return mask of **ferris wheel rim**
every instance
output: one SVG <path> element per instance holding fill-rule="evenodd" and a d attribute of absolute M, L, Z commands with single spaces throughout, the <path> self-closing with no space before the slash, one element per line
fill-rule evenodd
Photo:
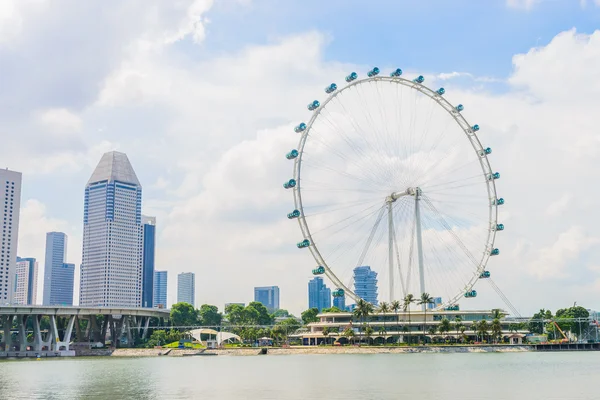
<path fill-rule="evenodd" d="M 302 198 L 302 182 L 301 178 L 302 160 L 305 145 L 312 127 L 328 104 L 343 92 L 357 85 L 380 81 L 398 84 L 417 91 L 434 101 L 448 113 L 462 130 L 473 149 L 477 153 L 479 163 L 484 176 L 493 173 L 487 154 L 481 153 L 484 148 L 476 133 L 461 112 L 439 93 L 420 83 L 397 76 L 391 77 L 377 75 L 354 80 L 332 92 L 327 97 L 312 113 L 310 120 L 306 123 L 306 127 L 301 133 L 297 149 L 298 155 L 294 161 L 293 177 L 296 181 L 293 191 L 295 208 L 301 212 L 297 219 L 304 239 L 310 242 L 308 248 L 318 265 L 324 267 L 324 274 L 339 288 L 343 289 L 345 295 L 357 302 L 361 297 L 343 283 L 329 266 L 326 259 L 322 256 L 312 236 L 310 228 L 306 220 Z M 488 196 L 488 232 L 485 249 L 483 250 L 475 273 L 460 292 L 442 303 L 435 309 L 440 309 L 457 303 L 462 298 L 464 294 L 471 290 L 484 271 L 494 248 L 498 218 L 498 210 L 496 184 L 494 179 L 485 179 Z"/>

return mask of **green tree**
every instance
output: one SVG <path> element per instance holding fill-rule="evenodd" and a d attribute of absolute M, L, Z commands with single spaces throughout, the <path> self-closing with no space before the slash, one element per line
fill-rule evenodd
<path fill-rule="evenodd" d="M 385 326 L 380 326 L 378 330 L 378 334 L 382 336 L 383 338 L 383 343 L 385 346 L 386 342 L 386 338 L 385 337 L 387 333 Z"/>
<path fill-rule="evenodd" d="M 542 320 L 548 320 L 553 318 L 550 310 L 540 309 L 540 311 L 534 314 L 528 325 L 528 328 L 531 333 L 541 334 L 544 333 L 544 325 L 546 323 Z"/>
<path fill-rule="evenodd" d="M 272 325 L 274 320 L 273 315 L 269 314 L 268 310 L 262 303 L 258 302 L 252 302 L 246 307 L 245 311 L 249 313 L 253 313 L 253 310 L 256 310 L 258 314 L 254 322 L 258 325 Z"/>
<path fill-rule="evenodd" d="M 301 317 L 304 325 L 306 325 L 312 322 L 316 322 L 319 320 L 317 316 L 319 313 L 318 309 L 313 307 L 313 308 L 308 309 L 301 313 Z"/>
<path fill-rule="evenodd" d="M 205 304 L 203 304 L 198 311 L 200 323 L 202 326 L 219 327 L 222 321 L 222 314 L 218 310 L 217 306 Z"/>
<path fill-rule="evenodd" d="M 286 318 L 287 319 L 277 323 L 273 328 L 273 332 L 274 332 L 287 341 L 289 335 L 294 333 L 298 329 L 301 327 L 301 326 L 297 319 L 293 317 Z"/>
<path fill-rule="evenodd" d="M 476 325 L 476 329 L 477 333 L 481 336 L 482 340 L 483 342 L 488 334 L 489 330 L 489 325 L 487 321 L 485 320 L 480 320 Z"/>
<path fill-rule="evenodd" d="M 561 309 L 557 310 L 556 315 L 557 322 L 560 327 L 564 331 L 570 331 L 574 333 L 579 337 L 582 333 L 583 329 L 585 326 L 585 322 L 575 321 L 577 320 L 569 321 L 561 321 L 561 319 L 585 319 L 589 318 L 589 312 L 584 308 L 580 306 L 574 306 L 567 309 Z"/>
<path fill-rule="evenodd" d="M 399 316 L 398 312 L 402 307 L 401 301 L 395 300 L 391 302 L 390 306 L 391 310 L 393 310 L 395 314 L 396 318 L 397 325 L 396 326 L 396 331 L 399 332 Z"/>
<path fill-rule="evenodd" d="M 490 326 L 491 332 L 492 332 L 492 336 L 497 344 L 500 339 L 501 339 L 502 335 L 502 328 L 500 320 L 496 317 L 492 322 Z"/>
<path fill-rule="evenodd" d="M 505 314 L 499 309 L 492 309 L 491 311 L 491 315 L 492 319 L 498 319 L 500 320 L 504 318 L 505 316 Z"/>
<path fill-rule="evenodd" d="M 290 315 L 288 311 L 284 309 L 278 309 L 273 313 L 273 317 L 276 318 L 286 317 L 290 317 Z"/>
<path fill-rule="evenodd" d="M 408 311 L 408 315 L 409 325 L 408 324 L 409 334 L 408 343 L 411 344 L 412 340 L 412 335 L 411 316 L 411 312 L 410 308 L 413 303 L 415 303 L 416 300 L 412 294 L 408 294 L 404 297 L 403 302 L 403 308 L 404 312 Z"/>
<path fill-rule="evenodd" d="M 322 333 L 325 337 L 325 343 L 328 344 L 328 337 L 330 333 L 330 331 L 328 327 L 324 327 Z"/>
<path fill-rule="evenodd" d="M 163 345 L 168 344 L 167 339 L 167 334 L 165 330 L 155 330 L 150 337 L 147 343 L 148 348 L 149 347 L 161 346 Z"/>
<path fill-rule="evenodd" d="M 428 328 L 428 332 L 431 336 L 431 342 L 433 342 L 433 338 L 437 331 L 436 326 L 431 326 Z M 425 340 L 424 341 L 425 343 Z"/>
<path fill-rule="evenodd" d="M 322 309 L 321 313 L 338 313 L 345 312 L 337 307 L 333 306 L 333 307 Z"/>
<path fill-rule="evenodd" d="M 343 332 L 343 336 L 345 336 L 349 342 L 352 341 L 353 343 L 355 332 L 354 334 L 354 330 L 350 328 L 348 328 Z"/>
<path fill-rule="evenodd" d="M 364 328 L 364 333 L 367 340 L 367 342 L 370 346 L 371 343 L 371 340 L 370 340 L 373 335 L 374 331 L 372 327 L 370 326 L 366 326 L 365 330 Z"/>
<path fill-rule="evenodd" d="M 362 324 L 361 323 L 361 328 L 363 331 L 366 326 L 366 321 L 370 314 L 374 313 L 374 307 L 371 303 L 366 301 L 363 299 L 359 299 L 357 303 L 356 302 L 356 307 L 354 311 L 354 315 L 361 320 Z"/>
<path fill-rule="evenodd" d="M 442 336 L 447 333 L 451 330 L 451 325 L 450 321 L 446 318 L 444 317 L 441 321 L 439 326 L 438 329 L 440 333 Z"/>
<path fill-rule="evenodd" d="M 238 304 L 231 304 L 226 307 L 225 312 L 227 320 L 233 325 L 242 325 L 246 322 L 244 320 L 245 314 L 244 316 L 245 308 Z"/>
<path fill-rule="evenodd" d="M 462 323 L 462 319 L 460 315 L 456 315 L 454 319 L 454 325 L 456 332 L 456 339 L 458 343 L 459 337 L 459 331 L 461 326 L 463 326 Z"/>
<path fill-rule="evenodd" d="M 196 326 L 198 323 L 198 313 L 191 304 L 185 302 L 181 302 L 175 304 L 171 307 L 170 316 L 171 325 L 178 327 L 187 327 Z"/>
<path fill-rule="evenodd" d="M 433 303 L 433 298 L 427 293 L 422 293 L 420 298 L 417 304 L 420 305 L 424 305 L 424 312 L 423 333 L 423 342 L 425 342 L 425 337 L 426 321 L 427 307 L 428 305 Z"/>
<path fill-rule="evenodd" d="M 466 326 L 462 324 L 460 326 L 459 324 L 458 330 L 460 331 L 461 335 L 461 341 L 463 341 L 463 343 L 466 339 L 465 330 L 466 332 Z"/>

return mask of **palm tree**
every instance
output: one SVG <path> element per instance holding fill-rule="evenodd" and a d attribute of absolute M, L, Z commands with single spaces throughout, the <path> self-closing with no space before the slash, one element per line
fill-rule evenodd
<path fill-rule="evenodd" d="M 491 329 L 492 334 L 497 344 L 502 335 L 502 327 L 499 319 L 497 318 L 492 321 L 490 328 L 492 328 Z"/>
<path fill-rule="evenodd" d="M 386 342 L 386 338 L 385 337 L 387 332 L 385 326 L 380 326 L 378 330 L 379 336 L 380 334 L 383 338 L 383 343 L 385 346 Z"/>
<path fill-rule="evenodd" d="M 484 339 L 486 335 L 487 337 L 489 330 L 489 325 L 487 321 L 485 320 L 480 320 L 476 327 L 477 331 L 481 336 L 482 338 L 482 342 Z"/>
<path fill-rule="evenodd" d="M 424 310 L 423 334 L 423 343 L 425 343 L 425 339 L 426 319 L 427 305 L 433 303 L 433 298 L 427 293 L 422 293 L 420 298 L 418 302 L 416 303 L 419 305 L 425 305 Z"/>
<path fill-rule="evenodd" d="M 330 330 L 329 327 L 325 327 L 325 329 L 324 327 L 322 333 L 325 337 L 325 343 L 328 344 L 328 335 L 330 334 Z"/>
<path fill-rule="evenodd" d="M 429 327 L 428 332 L 431 336 L 431 341 L 433 344 L 433 338 L 437 331 L 436 326 L 433 325 Z M 424 341 L 425 343 L 425 340 Z"/>
<path fill-rule="evenodd" d="M 403 302 L 403 308 L 404 312 L 408 311 L 409 325 L 409 339 L 408 343 L 411 344 L 412 340 L 411 339 L 412 334 L 411 327 L 412 329 L 411 322 L 411 315 L 410 308 L 411 304 L 415 303 L 416 300 L 412 294 L 408 294 L 404 297 Z"/>
<path fill-rule="evenodd" d="M 446 333 L 448 333 L 451 329 L 451 325 L 450 321 L 446 318 L 444 317 L 440 323 L 439 327 L 438 328 L 439 331 L 442 336 Z"/>
<path fill-rule="evenodd" d="M 356 307 L 354 311 L 354 315 L 359 318 L 361 319 L 363 329 L 366 325 L 366 324 L 365 320 L 368 319 L 369 315 L 373 313 L 374 311 L 374 307 L 371 303 L 366 301 L 363 299 L 359 299 L 357 303 L 356 302 Z"/>
<path fill-rule="evenodd" d="M 460 328 L 462 325 L 462 318 L 458 315 L 456 315 L 454 319 L 454 323 L 457 335 L 456 340 L 457 338 L 457 342 L 459 338 L 459 332 Z"/>
<path fill-rule="evenodd" d="M 364 330 L 365 337 L 367 338 L 367 344 L 371 345 L 370 341 L 370 337 L 371 338 L 374 332 L 373 328 L 370 326 L 366 326 L 366 327 Z"/>
<path fill-rule="evenodd" d="M 377 308 L 378 313 L 382 314 L 382 323 L 384 327 L 385 325 L 385 314 L 389 313 L 390 311 L 390 306 L 389 304 L 385 302 L 381 302 L 379 305 L 378 310 Z"/>
<path fill-rule="evenodd" d="M 351 340 L 353 344 L 354 332 L 350 327 L 343 332 L 343 334 L 347 339 L 350 343 Z"/>
<path fill-rule="evenodd" d="M 464 333 L 466 330 L 466 326 L 462 324 L 461 323 L 458 327 L 459 332 L 460 331 L 462 338 L 461 336 L 461 341 L 465 341 L 466 337 L 465 333 Z"/>
<path fill-rule="evenodd" d="M 492 309 L 491 312 L 492 313 L 491 315 L 492 319 L 497 319 L 501 320 L 506 315 L 499 309 Z"/>
<path fill-rule="evenodd" d="M 399 317 L 398 312 L 402 307 L 401 301 L 395 300 L 391 302 L 390 307 L 394 312 L 396 316 L 397 325 L 396 327 L 396 331 L 399 331 Z"/>

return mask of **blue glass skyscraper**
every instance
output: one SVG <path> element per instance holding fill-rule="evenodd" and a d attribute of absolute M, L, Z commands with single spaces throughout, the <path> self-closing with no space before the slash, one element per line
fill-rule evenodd
<path fill-rule="evenodd" d="M 272 312 L 279 309 L 279 298 L 280 292 L 278 286 L 270 286 L 266 287 L 254 287 L 254 301 L 262 303 L 268 310 Z"/>
<path fill-rule="evenodd" d="M 333 306 L 338 308 L 343 311 L 345 311 L 346 306 L 345 303 L 345 296 L 341 296 L 337 297 L 334 297 L 333 300 Z"/>
<path fill-rule="evenodd" d="M 153 307 L 163 308 L 167 308 L 167 286 L 168 278 L 167 271 L 154 271 L 153 288 L 154 286 L 153 295 Z"/>
<path fill-rule="evenodd" d="M 44 275 L 43 305 L 73 305 L 74 265 L 65 263 L 66 259 L 67 243 L 67 234 L 60 232 L 48 232 L 46 238 L 45 266 Z"/>
<path fill-rule="evenodd" d="M 316 277 L 309 281 L 308 286 L 308 298 L 309 308 L 316 308 L 320 311 L 325 308 L 331 308 L 331 291 L 324 283 L 322 277 Z"/>
<path fill-rule="evenodd" d="M 354 290 L 355 294 L 366 301 L 371 303 L 374 305 L 378 305 L 378 301 L 377 272 L 371 270 L 370 266 L 361 266 L 354 269 Z"/>
<path fill-rule="evenodd" d="M 142 279 L 142 307 L 153 307 L 154 274 L 155 260 L 155 247 L 156 225 L 156 218 L 152 217 L 142 216 L 143 236 L 143 256 Z"/>

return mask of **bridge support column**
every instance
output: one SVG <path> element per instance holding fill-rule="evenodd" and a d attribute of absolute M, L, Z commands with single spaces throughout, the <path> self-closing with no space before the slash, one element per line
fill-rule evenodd
<path fill-rule="evenodd" d="M 148 333 L 149 327 L 150 317 L 145 317 L 145 322 L 144 327 L 142 333 L 142 339 L 146 339 Z"/>
<path fill-rule="evenodd" d="M 40 323 L 41 316 L 39 315 L 34 315 L 33 318 L 33 323 L 34 335 L 33 347 L 34 351 L 42 351 L 43 344 Z"/>
<path fill-rule="evenodd" d="M 12 340 L 11 331 L 13 319 L 14 317 L 10 315 L 6 316 L 2 316 L 3 337 L 2 342 L 4 350 L 5 351 L 11 351 L 12 344 Z"/>
<path fill-rule="evenodd" d="M 19 351 L 24 352 L 22 351 L 27 351 L 28 344 L 27 337 L 26 326 L 27 316 L 25 315 L 22 315 L 18 316 L 18 337 Z"/>
<path fill-rule="evenodd" d="M 72 332 L 76 317 L 75 315 L 71 315 L 69 319 L 67 326 L 65 329 L 62 342 L 60 339 L 57 331 L 56 342 L 56 351 L 65 350 L 69 351 L 69 346 L 71 339 Z"/>

